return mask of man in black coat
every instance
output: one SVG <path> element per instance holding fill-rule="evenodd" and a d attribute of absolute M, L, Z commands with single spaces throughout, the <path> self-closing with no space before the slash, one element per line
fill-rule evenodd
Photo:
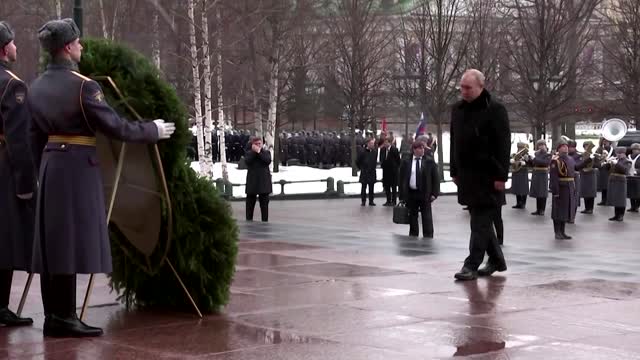
<path fill-rule="evenodd" d="M 493 99 L 490 94 L 484 87 L 484 76 L 479 70 L 467 70 L 463 76 L 460 85 L 463 100 L 453 105 L 452 112 L 450 134 L 451 138 L 451 175 L 458 188 L 458 200 L 460 204 L 469 206 L 471 227 L 470 252 L 460 272 L 454 274 L 457 280 L 473 280 L 479 276 L 487 276 L 496 271 L 505 271 L 507 266 L 493 227 L 493 218 L 501 205 L 505 203 L 504 188 L 508 178 L 510 155 L 510 131 L 508 115 L 504 106 Z M 478 271 L 486 252 L 489 257 L 486 266 Z"/>
<path fill-rule="evenodd" d="M 356 164 L 360 172 L 359 182 L 361 183 L 361 206 L 365 206 L 367 197 L 367 187 L 369 192 L 369 206 L 375 206 L 374 199 L 374 186 L 377 180 L 376 168 L 377 166 L 377 149 L 375 145 L 375 139 L 371 138 L 367 142 L 366 148 L 360 152 L 357 158 Z"/>
<path fill-rule="evenodd" d="M 412 145 L 413 157 L 403 160 L 400 172 L 402 181 L 401 189 L 402 199 L 406 201 L 409 212 L 410 224 L 409 236 L 418 236 L 419 232 L 418 221 L 418 211 L 421 215 L 423 233 L 423 237 L 428 238 L 433 238 L 434 231 L 433 227 L 431 203 L 439 196 L 440 188 L 440 180 L 438 172 L 438 167 L 430 153 L 425 155 L 425 144 L 420 141 L 415 141 Z"/>
<path fill-rule="evenodd" d="M 17 60 L 17 51 L 13 40 L 14 34 L 10 26 L 4 22 L 0 22 L 0 188 L 2 192 L 0 205 L 0 324 L 8 326 L 32 325 L 32 319 L 19 317 L 8 308 L 13 274 L 14 270 L 30 270 L 33 239 L 33 195 L 36 186 L 35 171 L 27 138 L 29 125 L 31 121 L 27 101 L 27 86 L 10 70 L 11 64 Z"/>
<path fill-rule="evenodd" d="M 248 169 L 246 180 L 246 221 L 252 221 L 257 197 L 259 199 L 261 214 L 261 219 L 264 223 L 268 221 L 268 211 L 269 195 L 272 191 L 272 184 L 271 175 L 269 167 L 272 161 L 271 154 L 268 150 L 263 147 L 262 139 L 258 137 L 251 138 L 251 149 L 245 155 L 245 161 Z"/>
<path fill-rule="evenodd" d="M 125 141 L 151 144 L 170 137 L 176 126 L 161 119 L 150 122 L 130 122 L 121 118 L 107 103 L 98 83 L 80 74 L 77 67 L 82 55 L 79 29 L 71 19 L 49 21 L 39 30 L 38 35 L 43 50 L 48 52 L 52 59 L 46 70 L 31 85 L 28 101 L 33 121 L 31 140 L 36 164 L 40 168 L 32 268 L 33 272 L 40 274 L 42 297 L 45 315 L 43 331 L 45 336 L 58 337 L 76 337 L 101 336 L 102 329 L 88 326 L 78 319 L 76 312 L 76 274 L 112 273 L 111 247 L 107 225 L 102 172 L 99 166 L 96 136 L 97 131 L 109 138 Z"/>
<path fill-rule="evenodd" d="M 387 201 L 383 206 L 395 206 L 397 199 L 398 179 L 400 163 L 400 156 L 398 150 L 395 145 L 392 145 L 393 139 L 388 137 L 384 139 L 381 149 L 380 147 L 380 161 L 383 173 L 383 177 L 382 181 Z"/>

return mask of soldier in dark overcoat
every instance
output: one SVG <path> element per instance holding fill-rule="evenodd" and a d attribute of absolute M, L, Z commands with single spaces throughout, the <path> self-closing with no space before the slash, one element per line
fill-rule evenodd
<path fill-rule="evenodd" d="M 631 152 L 629 155 L 629 159 L 632 163 L 631 175 L 627 177 L 628 188 L 627 190 L 629 200 L 630 198 L 631 205 L 630 209 L 627 211 L 636 213 L 639 212 L 640 204 L 640 143 L 635 143 L 630 146 Z"/>
<path fill-rule="evenodd" d="M 626 147 L 615 147 L 616 158 L 609 161 L 610 169 L 608 191 L 607 197 L 608 205 L 614 207 L 614 216 L 608 220 L 612 221 L 623 221 L 624 215 L 626 210 L 627 196 L 627 180 L 626 178 L 630 171 L 631 167 L 631 162 L 626 155 Z"/>
<path fill-rule="evenodd" d="M 31 263 L 34 224 L 33 197 L 36 187 L 35 170 L 27 137 L 29 125 L 31 121 L 27 101 L 27 85 L 11 71 L 11 64 L 17 60 L 17 50 L 14 41 L 14 34 L 9 24 L 0 21 L 0 188 L 2 192 L 0 203 L 0 324 L 7 326 L 19 326 L 32 324 L 32 319 L 19 317 L 8 308 L 9 304 L 13 273 L 14 270 L 29 270 Z"/>
<path fill-rule="evenodd" d="M 557 142 L 557 148 L 558 154 L 553 157 L 550 165 L 550 189 L 553 195 L 552 204 L 552 218 L 554 225 L 555 238 L 559 240 L 572 238 L 565 233 L 565 225 L 575 217 L 576 206 L 575 175 L 575 162 L 573 158 L 568 155 L 568 144 L 563 138 Z"/>
<path fill-rule="evenodd" d="M 252 221 L 256 202 L 256 198 L 260 201 L 261 219 L 264 223 L 268 221 L 268 213 L 269 195 L 272 191 L 272 180 L 269 167 L 272 160 L 270 151 L 263 146 L 262 138 L 255 137 L 250 140 L 251 145 L 250 150 L 245 153 L 245 161 L 248 169 L 246 177 L 246 185 L 245 190 L 246 196 L 246 221 Z"/>
<path fill-rule="evenodd" d="M 382 182 L 387 201 L 383 206 L 395 206 L 397 199 L 399 170 L 401 163 L 399 152 L 395 145 L 392 145 L 394 138 L 386 137 L 380 149 L 380 160 L 383 176 Z"/>
<path fill-rule="evenodd" d="M 374 186 L 377 180 L 377 176 L 376 172 L 378 153 L 375 142 L 375 139 L 369 139 L 366 146 L 358 156 L 357 159 L 356 164 L 360 172 L 359 181 L 361 184 L 361 205 L 365 207 L 367 196 L 367 188 L 368 192 L 369 206 L 375 206 L 374 199 Z"/>
<path fill-rule="evenodd" d="M 530 161 L 530 166 L 532 169 L 532 174 L 531 185 L 529 195 L 531 197 L 536 198 L 536 211 L 531 214 L 533 215 L 544 216 L 548 194 L 549 184 L 548 186 L 549 176 L 549 167 L 551 160 L 551 155 L 548 151 L 546 141 L 544 140 L 538 140 L 536 144 L 536 151 L 533 158 Z"/>
<path fill-rule="evenodd" d="M 29 104 L 33 117 L 32 142 L 36 163 L 40 168 L 32 271 L 40 274 L 45 318 L 43 331 L 45 336 L 62 337 L 100 336 L 103 329 L 88 326 L 78 319 L 76 312 L 76 274 L 110 273 L 112 269 L 111 251 L 107 226 L 103 185 L 96 147 L 96 132 L 121 141 L 153 143 L 170 137 L 175 129 L 174 125 L 158 118 L 152 122 L 129 122 L 121 118 L 106 102 L 99 84 L 77 72 L 82 53 L 79 30 L 72 19 L 50 21 L 40 28 L 38 34 L 43 50 L 49 53 L 52 59 L 45 72 L 34 81 L 30 89 Z"/>
<path fill-rule="evenodd" d="M 596 149 L 596 153 L 599 157 L 599 161 L 601 165 L 598 174 L 597 189 L 601 194 L 601 201 L 596 205 L 603 206 L 607 206 L 608 202 L 607 200 L 609 179 L 610 169 L 610 165 L 608 162 L 609 159 L 615 158 L 615 155 L 609 141 L 601 137 L 600 142 L 600 146 Z"/>
<path fill-rule="evenodd" d="M 511 208 L 518 209 L 525 209 L 527 196 L 529 193 L 529 171 L 527 164 L 531 158 L 527 153 L 519 160 L 514 158 L 516 154 L 513 154 L 510 161 L 512 174 L 512 180 L 511 191 L 516 197 L 516 204 Z M 522 151 L 528 147 L 526 143 L 519 142 L 517 145 L 517 152 Z"/>
<path fill-rule="evenodd" d="M 580 213 L 585 214 L 593 214 L 594 205 L 597 194 L 598 169 L 599 163 L 591 156 L 584 160 L 583 166 L 580 171 L 580 197 L 584 199 L 585 209 Z M 585 141 L 583 144 L 585 151 L 590 147 L 594 146 L 593 142 L 589 141 Z"/>
<path fill-rule="evenodd" d="M 567 142 L 568 146 L 568 155 L 574 160 L 575 166 L 575 170 L 574 174 L 575 178 L 575 197 L 576 199 L 575 204 L 576 210 L 572 213 L 574 217 L 568 222 L 572 224 L 575 222 L 575 215 L 580 205 L 581 178 L 580 175 L 581 171 L 587 164 L 587 160 L 582 158 L 582 154 L 577 151 L 577 144 L 575 140 L 570 140 Z"/>

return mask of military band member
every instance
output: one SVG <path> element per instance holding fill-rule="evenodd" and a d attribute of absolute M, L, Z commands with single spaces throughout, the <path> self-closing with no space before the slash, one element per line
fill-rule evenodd
<path fill-rule="evenodd" d="M 608 220 L 612 221 L 623 221 L 624 215 L 626 210 L 627 194 L 627 181 L 626 177 L 631 168 L 631 161 L 626 158 L 626 147 L 616 147 L 615 151 L 617 158 L 610 160 L 610 169 L 608 191 L 607 199 L 609 205 L 614 207 L 614 216 Z"/>
<path fill-rule="evenodd" d="M 27 86 L 11 70 L 11 64 L 17 60 L 17 51 L 14 42 L 14 34 L 9 24 L 0 21 L 0 187 L 2 194 L 0 201 L 0 324 L 7 326 L 19 326 L 32 324 L 32 319 L 19 317 L 8 308 L 13 274 L 14 270 L 30 270 L 33 239 L 33 207 L 32 200 L 36 185 L 35 172 L 27 137 L 30 118 L 27 102 Z"/>
<path fill-rule="evenodd" d="M 154 143 L 161 139 L 169 138 L 175 129 L 174 124 L 158 119 L 151 122 L 129 122 L 123 119 L 106 103 L 100 87 L 97 83 L 77 72 L 83 49 L 79 39 L 79 29 L 71 19 L 49 21 L 39 29 L 38 35 L 42 48 L 51 55 L 51 62 L 31 86 L 29 102 L 33 120 L 32 139 L 36 163 L 40 167 L 32 272 L 40 274 L 45 317 L 43 331 L 45 336 L 60 337 L 76 337 L 101 336 L 102 329 L 89 326 L 78 319 L 76 312 L 76 274 L 111 273 L 112 266 L 101 171 L 97 161 L 96 132 L 123 141 Z"/>
<path fill-rule="evenodd" d="M 602 164 L 598 173 L 597 189 L 601 194 L 601 201 L 597 204 L 600 206 L 606 206 L 608 202 L 607 201 L 608 189 L 609 177 L 609 173 L 610 167 L 607 161 L 611 158 L 614 157 L 613 150 L 609 141 L 601 137 L 600 141 L 600 145 L 596 151 L 600 158 L 599 160 Z"/>
<path fill-rule="evenodd" d="M 521 159 L 516 159 L 516 155 L 528 147 L 528 144 L 520 142 L 517 145 L 517 150 L 516 154 L 513 154 L 511 160 L 512 180 L 511 191 L 516 197 L 516 204 L 511 208 L 518 209 L 524 209 L 526 206 L 526 200 L 529 193 L 529 171 L 526 163 L 531 159 L 527 153 L 519 158 Z"/>
<path fill-rule="evenodd" d="M 629 158 L 632 163 L 632 167 L 631 174 L 627 179 L 628 187 L 628 198 L 630 199 L 631 205 L 630 209 L 627 211 L 636 213 L 639 212 L 640 204 L 640 143 L 635 143 L 630 146 L 631 152 Z"/>
<path fill-rule="evenodd" d="M 530 214 L 535 215 L 544 216 L 549 189 L 549 167 L 551 160 L 551 155 L 548 151 L 546 141 L 544 140 L 538 140 L 536 143 L 536 151 L 533 158 L 529 161 L 532 168 L 532 176 L 529 196 L 535 198 L 536 198 L 536 211 Z"/>
<path fill-rule="evenodd" d="M 585 214 L 593 214 L 594 205 L 597 194 L 597 176 L 599 163 L 595 161 L 592 157 L 586 157 L 589 155 L 584 155 L 590 153 L 595 144 L 591 141 L 584 141 L 583 146 L 585 151 L 582 157 L 584 161 L 584 165 L 580 171 L 580 197 L 584 199 L 585 209 L 580 213 Z"/>
<path fill-rule="evenodd" d="M 580 201 L 581 181 L 580 173 L 586 165 L 586 160 L 583 159 L 582 154 L 577 152 L 577 144 L 575 140 L 570 140 L 567 142 L 568 146 L 568 155 L 574 160 L 575 164 L 575 192 L 576 190 L 575 199 L 576 197 L 575 206 L 576 208 L 573 213 L 573 218 L 568 222 L 572 224 L 575 222 L 575 215 L 580 205 Z"/>
<path fill-rule="evenodd" d="M 573 158 L 568 155 L 568 144 L 562 138 L 557 144 L 558 155 L 554 156 L 550 166 L 550 188 L 553 195 L 552 204 L 552 218 L 554 226 L 555 239 L 560 240 L 572 238 L 565 233 L 565 224 L 575 217 L 576 206 L 575 175 L 575 162 Z"/>

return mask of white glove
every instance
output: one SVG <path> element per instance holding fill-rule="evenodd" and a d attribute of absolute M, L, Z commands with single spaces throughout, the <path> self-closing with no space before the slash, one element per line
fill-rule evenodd
<path fill-rule="evenodd" d="M 520 161 L 520 165 L 525 166 L 526 164 L 526 162 L 524 161 Z"/>
<path fill-rule="evenodd" d="M 514 159 L 510 159 L 510 164 L 514 164 L 515 162 L 515 160 Z"/>
<path fill-rule="evenodd" d="M 153 121 L 156 124 L 158 132 L 158 138 L 161 139 L 167 139 L 171 137 L 171 136 L 175 131 L 175 124 L 173 123 L 168 123 L 163 120 L 163 119 L 157 119 Z"/>
<path fill-rule="evenodd" d="M 22 200 L 28 200 L 32 198 L 33 197 L 33 193 L 28 193 L 24 194 L 17 194 L 17 197 Z"/>

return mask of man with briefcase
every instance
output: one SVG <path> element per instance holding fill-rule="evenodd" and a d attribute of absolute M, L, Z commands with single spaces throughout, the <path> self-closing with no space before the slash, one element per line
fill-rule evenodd
<path fill-rule="evenodd" d="M 415 141 L 412 145 L 413 157 L 403 160 L 400 171 L 401 177 L 401 190 L 402 198 L 406 203 L 408 211 L 410 228 L 409 235 L 417 237 L 419 233 L 418 216 L 419 211 L 421 214 L 423 233 L 423 237 L 428 238 L 433 238 L 434 231 L 433 226 L 431 203 L 436 200 L 439 195 L 440 187 L 440 180 L 438 172 L 438 168 L 432 156 L 425 155 L 425 144 L 420 141 Z M 394 210 L 394 219 L 396 214 Z"/>

